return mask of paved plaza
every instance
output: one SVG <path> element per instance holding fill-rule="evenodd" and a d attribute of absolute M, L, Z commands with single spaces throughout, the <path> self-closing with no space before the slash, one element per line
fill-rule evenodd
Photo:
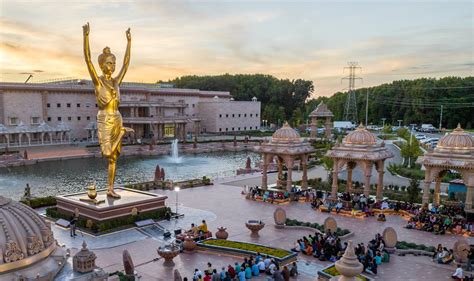
<path fill-rule="evenodd" d="M 229 233 L 229 239 L 250 242 L 287 249 L 292 247 L 296 239 L 312 233 L 306 230 L 278 229 L 273 226 L 273 213 L 277 205 L 249 200 L 241 194 L 243 185 L 261 180 L 259 174 L 220 178 L 213 185 L 180 190 L 178 200 L 178 212 L 185 214 L 183 219 L 159 222 L 159 228 L 134 228 L 111 234 L 95 237 L 88 235 L 78 236 L 73 240 L 69 235 L 68 230 L 53 226 L 53 231 L 59 242 L 73 248 L 72 254 L 76 253 L 84 238 L 97 255 L 97 265 L 109 272 L 123 270 L 122 251 L 128 249 L 136 266 L 137 271 L 143 280 L 170 280 L 172 271 L 177 268 L 183 276 L 192 276 L 194 268 L 205 269 L 210 261 L 217 270 L 242 259 L 236 257 L 201 252 L 189 253 L 182 253 L 176 258 L 174 267 L 163 266 L 156 251 L 158 247 L 171 242 L 172 240 L 164 240 L 162 234 L 164 229 L 171 230 L 182 228 L 188 229 L 191 223 L 199 223 L 203 218 L 207 221 L 209 230 L 215 233 L 218 226 L 226 226 Z M 386 222 L 379 222 L 374 218 L 354 218 L 342 216 L 335 216 L 339 227 L 351 230 L 354 234 L 350 239 L 357 243 L 367 243 L 377 233 L 381 233 L 385 227 L 392 226 L 397 232 L 399 240 L 435 246 L 439 243 L 451 248 L 458 237 L 453 235 L 434 235 L 430 233 L 405 229 L 406 220 L 398 216 L 388 216 Z M 438 265 L 426 257 L 408 255 L 403 257 L 392 255 L 390 263 L 381 265 L 378 274 L 372 277 L 376 280 L 447 280 L 454 269 L 454 265 Z M 291 203 L 280 206 L 287 212 L 287 217 L 310 222 L 323 223 L 328 214 L 312 210 L 308 203 Z M 299 255 L 299 265 L 302 274 L 296 280 L 315 280 L 318 270 L 329 264 L 307 256 Z M 249 219 L 263 220 L 267 224 L 258 238 L 252 237 L 244 224 Z M 176 193 L 172 191 L 154 191 L 168 196 L 167 205 L 175 211 L 176 205 Z M 312 169 L 309 175 L 324 172 L 318 169 Z M 265 275 L 253 280 L 268 280 Z M 470 243 L 474 243 L 473 239 L 469 237 Z"/>

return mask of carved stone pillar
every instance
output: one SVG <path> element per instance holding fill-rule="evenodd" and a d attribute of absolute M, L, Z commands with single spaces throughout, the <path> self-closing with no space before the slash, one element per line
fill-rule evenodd
<path fill-rule="evenodd" d="M 288 175 L 287 179 L 286 186 L 287 191 L 291 191 L 292 185 L 292 170 L 294 162 L 293 158 L 292 157 L 287 160 L 289 161 L 286 161 L 287 165 L 287 171 Z"/>
<path fill-rule="evenodd" d="M 439 206 L 440 202 L 440 193 L 441 181 L 441 177 L 437 177 L 435 183 L 434 195 L 433 199 L 433 203 L 437 206 Z"/>
<path fill-rule="evenodd" d="M 383 175 L 384 177 L 383 164 L 382 167 L 379 167 L 380 170 L 378 172 L 378 181 L 376 193 L 376 198 L 377 202 L 381 201 L 383 198 Z"/>
<path fill-rule="evenodd" d="M 429 203 L 430 193 L 431 175 L 431 169 L 429 168 L 428 167 L 425 171 L 425 178 L 423 190 L 422 200 L 422 204 L 427 204 Z"/>
<path fill-rule="evenodd" d="M 325 137 L 326 139 L 330 139 L 331 135 L 331 117 L 326 117 L 325 124 Z"/>
<path fill-rule="evenodd" d="M 338 184 L 338 176 L 339 172 L 338 161 L 336 160 L 334 160 L 333 171 L 333 175 L 331 195 L 333 199 L 335 199 L 337 198 Z"/>
<path fill-rule="evenodd" d="M 474 186 L 467 186 L 466 184 L 466 192 L 465 207 L 465 211 L 468 212 L 473 212 L 472 207 L 472 202 L 473 192 Z"/>
<path fill-rule="evenodd" d="M 346 192 L 351 193 L 352 191 L 352 178 L 353 168 L 349 161 L 347 164 L 347 181 Z"/>
<path fill-rule="evenodd" d="M 267 181 L 267 175 L 268 165 L 267 156 L 265 153 L 263 156 L 262 179 L 262 189 L 267 189 L 268 186 Z"/>
<path fill-rule="evenodd" d="M 303 171 L 302 178 L 301 188 L 304 190 L 308 188 L 307 168 L 307 155 L 304 155 L 301 160 L 302 167 Z"/>
<path fill-rule="evenodd" d="M 367 198 L 370 194 L 370 182 L 372 170 L 372 163 L 366 163 L 365 172 L 365 181 L 364 190 L 364 194 Z"/>

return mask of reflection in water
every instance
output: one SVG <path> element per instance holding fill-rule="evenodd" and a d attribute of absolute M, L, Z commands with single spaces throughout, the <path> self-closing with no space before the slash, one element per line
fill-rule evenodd
<path fill-rule="evenodd" d="M 98 189 L 105 188 L 107 179 L 107 163 L 105 159 L 100 158 L 89 158 L 50 162 L 43 162 L 35 165 L 0 169 L 0 195 L 16 199 L 20 199 L 27 182 L 32 188 L 32 196 L 38 196 L 56 195 L 74 192 L 85 191 L 89 185 L 96 181 Z M 209 153 L 198 155 L 182 155 L 182 163 L 174 163 L 170 161 L 168 156 L 158 157 L 120 157 L 117 164 L 116 185 L 148 181 L 153 180 L 155 168 L 157 164 L 165 170 L 166 178 L 175 181 L 194 178 L 200 178 L 205 175 L 211 178 L 234 175 L 236 169 L 245 167 L 246 157 L 250 156 L 253 164 L 260 159 L 260 155 L 249 152 L 223 152 L 219 153 Z"/>

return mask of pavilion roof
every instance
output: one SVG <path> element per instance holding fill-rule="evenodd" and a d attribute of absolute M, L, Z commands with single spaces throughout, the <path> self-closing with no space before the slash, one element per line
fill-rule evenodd
<path fill-rule="evenodd" d="M 312 111 L 309 115 L 309 117 L 334 117 L 334 114 L 332 113 L 324 102 L 320 102 L 322 103 L 319 103 L 315 110 Z"/>

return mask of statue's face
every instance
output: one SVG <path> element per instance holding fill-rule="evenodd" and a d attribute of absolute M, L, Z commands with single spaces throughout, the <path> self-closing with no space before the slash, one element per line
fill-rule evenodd
<path fill-rule="evenodd" d="M 111 75 L 115 70 L 115 64 L 116 66 L 115 58 L 112 56 L 108 56 L 105 61 L 103 65 L 102 66 L 102 70 L 105 75 Z"/>

